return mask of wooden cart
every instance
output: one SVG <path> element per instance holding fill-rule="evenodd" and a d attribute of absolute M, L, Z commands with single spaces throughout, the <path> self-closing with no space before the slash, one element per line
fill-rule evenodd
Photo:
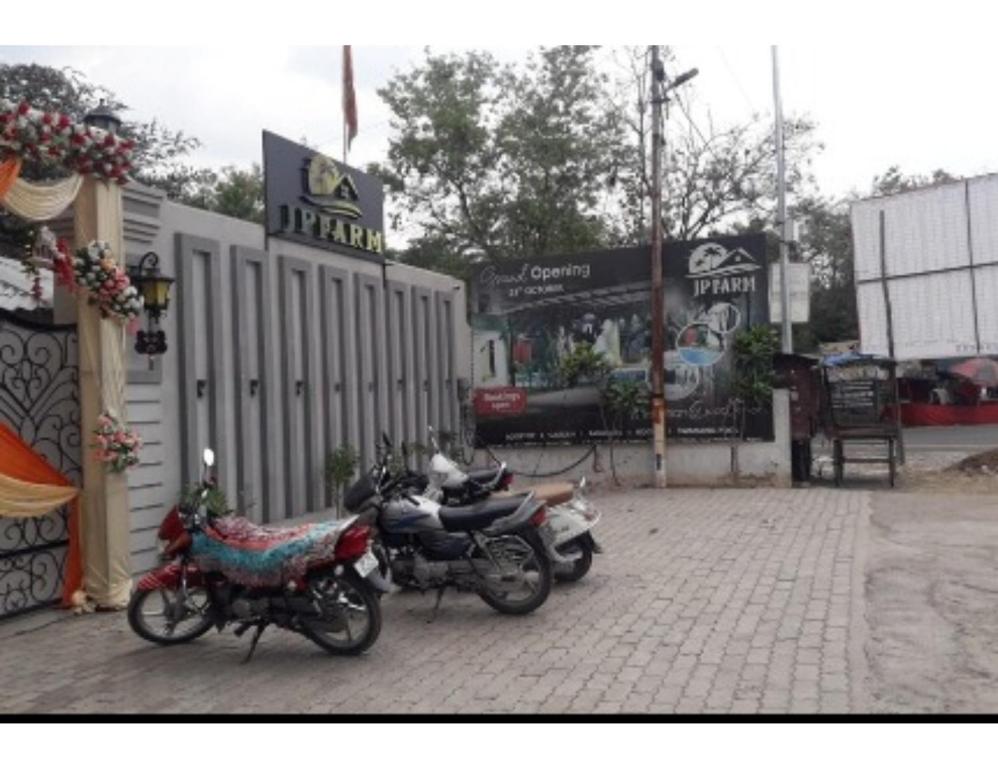
<path fill-rule="evenodd" d="M 887 463 L 889 469 L 889 480 L 891 487 L 895 486 L 899 452 L 900 430 L 898 419 L 898 392 L 896 376 L 896 363 L 890 359 L 852 353 L 828 358 L 821 363 L 822 418 L 824 433 L 833 443 L 834 478 L 837 487 L 843 483 L 845 464 Z M 886 456 L 846 456 L 846 445 L 849 441 L 855 444 L 882 444 L 886 450 Z"/>

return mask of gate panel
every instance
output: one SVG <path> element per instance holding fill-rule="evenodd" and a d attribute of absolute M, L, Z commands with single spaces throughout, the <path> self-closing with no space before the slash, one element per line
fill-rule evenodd
<path fill-rule="evenodd" d="M 414 287 L 412 291 L 413 301 L 413 347 L 415 352 L 416 400 L 416 432 L 418 441 L 425 446 L 429 446 L 428 425 L 436 430 L 440 430 L 440 414 L 438 392 L 438 373 L 435 369 L 433 361 L 437 359 L 437 335 L 434 330 L 435 316 L 432 291 L 424 288 Z"/>
<path fill-rule="evenodd" d="M 260 523 L 281 517 L 277 497 L 278 482 L 275 459 L 277 438 L 275 384 L 277 364 L 274 354 L 271 332 L 271 289 L 270 266 L 265 252 L 233 245 L 231 249 L 233 266 L 234 352 L 236 375 L 236 394 L 237 496 L 240 510 L 253 521 Z"/>
<path fill-rule="evenodd" d="M 396 445 L 418 441 L 414 413 L 415 395 L 413 361 L 413 348 L 410 342 L 411 306 L 410 293 L 406 284 L 396 281 L 388 281 L 388 312 L 389 398 L 389 406 L 392 424 L 391 433 Z"/>
<path fill-rule="evenodd" d="M 358 423 L 356 406 L 351 405 L 356 402 L 356 379 L 351 362 L 356 356 L 352 289 L 348 271 L 324 264 L 321 268 L 321 299 L 322 315 L 320 340 L 322 345 L 323 373 L 321 386 L 325 419 L 324 446 L 327 454 L 344 445 L 357 446 Z M 325 506 L 332 506 L 334 501 L 325 488 Z"/>
<path fill-rule="evenodd" d="M 435 292 L 437 313 L 436 324 L 438 339 L 439 395 L 440 429 L 454 433 L 458 431 L 457 399 L 454 338 L 455 336 L 454 303 L 451 292 Z"/>
<path fill-rule="evenodd" d="M 182 480 L 186 487 L 200 478 L 202 449 L 210 446 L 218 452 L 224 450 L 225 442 L 221 427 L 225 406 L 225 393 L 223 383 L 223 357 L 220 249 L 217 241 L 177 233 L 178 298 L 179 312 L 180 401 L 182 434 Z M 225 468 L 230 465 L 227 457 L 220 456 L 214 471 L 220 487 L 226 488 Z"/>
<path fill-rule="evenodd" d="M 16 432 L 54 467 L 78 485 L 81 477 L 81 451 L 77 333 L 74 326 L 44 326 L 26 322 L 0 310 L 0 421 Z M 68 540 L 68 509 L 64 508 L 39 518 L 0 521 L 0 620 L 57 602 L 61 593 Z"/>
<path fill-rule="evenodd" d="M 368 467 L 374 462 L 382 433 L 387 427 L 387 410 L 385 403 L 385 321 L 383 287 L 381 281 L 365 275 L 356 275 L 357 297 L 357 336 L 358 350 L 360 439 L 361 467 Z"/>
<path fill-rule="evenodd" d="M 283 346 L 286 459 L 285 474 L 287 496 L 285 517 L 293 517 L 319 508 L 322 482 L 319 446 L 317 361 L 314 348 L 315 336 L 311 332 L 314 327 L 314 265 L 309 261 L 281 255 L 281 337 Z"/>

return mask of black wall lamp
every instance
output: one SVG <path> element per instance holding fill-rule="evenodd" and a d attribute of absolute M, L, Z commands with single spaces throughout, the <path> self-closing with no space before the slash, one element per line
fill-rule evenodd
<path fill-rule="evenodd" d="M 150 251 L 145 254 L 136 266 L 129 269 L 129 279 L 144 300 L 144 309 L 148 319 L 147 330 L 138 330 L 135 347 L 136 353 L 152 356 L 164 354 L 167 350 L 166 336 L 164 331 L 159 328 L 159 322 L 169 305 L 169 295 L 174 279 L 161 274 L 159 268 L 159 258 L 155 252 Z"/>

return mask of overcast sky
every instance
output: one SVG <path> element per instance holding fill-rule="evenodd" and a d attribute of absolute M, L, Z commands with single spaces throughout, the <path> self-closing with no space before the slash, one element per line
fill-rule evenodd
<path fill-rule="evenodd" d="M 858 41 L 846 49 L 830 45 L 781 45 L 780 52 L 785 113 L 810 115 L 818 124 L 818 137 L 826 147 L 815 162 L 819 184 L 825 193 L 838 197 L 852 189 L 867 190 L 873 175 L 896 163 L 909 172 L 927 172 L 939 166 L 957 174 L 970 175 L 998 170 L 998 144 L 995 140 L 994 105 L 974 75 L 994 69 L 990 45 L 949 48 L 944 56 L 929 56 L 923 43 L 880 45 Z M 109 86 L 131 109 L 129 119 L 159 118 L 166 125 L 198 137 L 203 143 L 194 160 L 212 166 L 230 163 L 245 166 L 260 159 L 260 130 L 268 129 L 296 140 L 304 137 L 337 158 L 341 155 L 340 46 L 304 47 L 255 46 L 243 48 L 111 47 L 0 47 L 0 61 L 30 62 L 78 68 L 94 82 Z M 698 67 L 701 73 L 695 82 L 698 119 L 705 129 L 707 108 L 717 126 L 746 119 L 753 111 L 772 114 L 772 87 L 769 46 L 675 45 L 679 68 Z M 385 157 L 390 115 L 375 93 L 394 73 L 421 59 L 422 47 L 354 46 L 354 61 L 360 128 L 350 159 L 355 166 Z M 505 61 L 524 58 L 528 48 L 491 47 L 492 52 Z M 681 125 L 683 118 L 676 112 L 671 119 Z"/>

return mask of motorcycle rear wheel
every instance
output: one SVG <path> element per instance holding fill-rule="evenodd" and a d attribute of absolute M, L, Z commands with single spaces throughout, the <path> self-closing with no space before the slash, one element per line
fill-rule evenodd
<path fill-rule="evenodd" d="M 577 538 L 558 547 L 558 554 L 567 555 L 579 552 L 579 556 L 569 564 L 554 564 L 554 570 L 555 581 L 565 583 L 577 582 L 587 574 L 591 567 L 593 558 L 593 551 L 589 543 L 582 538 Z"/>
<path fill-rule="evenodd" d="M 188 587 L 187 600 L 183 606 L 177 605 L 180 598 L 179 590 L 164 588 L 133 593 L 128 608 L 128 622 L 133 631 L 145 640 L 165 646 L 176 645 L 191 641 L 205 634 L 213 625 L 209 595 L 203 587 Z M 148 603 L 159 599 L 158 609 L 149 610 Z M 152 621 L 158 617 L 160 621 Z M 177 632 L 183 626 L 183 631 Z"/>
<path fill-rule="evenodd" d="M 368 649 L 377 639 L 381 630 L 381 615 L 380 602 L 374 590 L 349 566 L 343 566 L 340 575 L 332 570 L 325 570 L 310 577 L 310 585 L 320 596 L 323 616 L 301 616 L 300 623 L 303 634 L 329 653 L 337 655 L 357 655 Z M 350 620 L 363 617 L 360 630 L 355 632 Z"/>
<path fill-rule="evenodd" d="M 505 591 L 483 584 L 479 595 L 482 600 L 498 612 L 510 615 L 525 615 L 535 610 L 545 602 L 550 592 L 552 581 L 552 568 L 541 541 L 537 535 L 529 532 L 519 534 L 503 536 L 490 540 L 491 545 L 500 545 L 507 552 L 499 557 L 500 561 L 508 554 L 507 560 L 516 561 L 516 565 L 523 576 L 524 584 L 528 584 L 529 594 L 521 599 L 512 598 L 509 591 Z M 529 574 L 537 578 L 527 578 Z"/>

